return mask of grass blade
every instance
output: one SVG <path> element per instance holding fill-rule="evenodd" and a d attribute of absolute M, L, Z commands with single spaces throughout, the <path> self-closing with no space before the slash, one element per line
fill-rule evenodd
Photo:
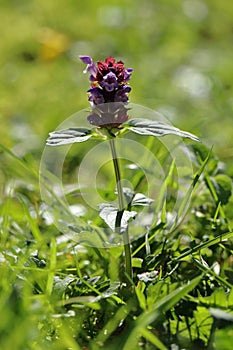
<path fill-rule="evenodd" d="M 172 292 L 153 305 L 153 306 L 150 310 L 143 313 L 137 319 L 131 332 L 126 340 L 124 345 L 122 349 L 125 350 L 130 349 L 134 349 L 138 338 L 142 333 L 145 328 L 153 322 L 159 320 L 162 315 L 167 311 L 177 304 L 184 296 L 194 289 L 201 280 L 202 276 L 201 276 L 194 279 L 188 283 Z"/>
<path fill-rule="evenodd" d="M 146 339 L 151 343 L 156 346 L 157 349 L 162 350 L 167 350 L 167 347 L 157 338 L 159 337 L 157 337 L 148 330 L 145 328 L 141 330 L 141 332 L 142 336 Z"/>
<path fill-rule="evenodd" d="M 212 150 L 210 150 L 206 158 L 203 162 L 197 173 L 194 178 L 183 200 L 180 205 L 178 213 L 177 218 L 180 218 L 181 217 L 183 212 L 186 212 L 186 209 L 188 205 L 192 194 L 194 190 L 195 189 L 199 179 L 205 168 L 209 160 Z"/>
<path fill-rule="evenodd" d="M 47 295 L 51 295 L 52 294 L 54 279 L 55 270 L 56 266 L 56 242 L 55 238 L 52 238 L 51 242 L 50 253 L 50 266 L 47 281 L 46 289 L 46 293 Z"/>
<path fill-rule="evenodd" d="M 206 242 L 200 244 L 195 247 L 188 250 L 175 259 L 170 262 L 171 263 L 179 261 L 183 259 L 188 256 L 200 251 L 200 250 L 211 246 L 223 242 L 221 241 L 226 240 L 232 237 L 233 237 L 233 232 L 228 232 L 223 234 L 222 234 Z"/>

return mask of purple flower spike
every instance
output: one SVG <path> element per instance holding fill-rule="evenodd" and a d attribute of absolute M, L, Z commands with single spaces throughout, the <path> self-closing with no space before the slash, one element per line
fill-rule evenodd
<path fill-rule="evenodd" d="M 87 65 L 85 72 L 90 74 L 91 89 L 88 90 L 89 95 L 88 99 L 92 107 L 92 112 L 87 118 L 90 124 L 103 128 L 107 128 L 118 127 L 128 120 L 127 109 L 125 105 L 129 102 L 128 97 L 128 93 L 132 90 L 128 84 L 133 70 L 132 68 L 125 69 L 123 61 L 117 61 L 111 56 L 106 58 L 105 61 L 98 61 L 96 66 L 90 56 L 80 56 L 81 61 Z M 103 108 L 104 105 L 107 108 Z"/>

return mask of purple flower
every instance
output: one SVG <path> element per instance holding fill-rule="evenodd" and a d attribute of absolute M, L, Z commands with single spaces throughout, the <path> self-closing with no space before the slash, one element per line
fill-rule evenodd
<path fill-rule="evenodd" d="M 98 70 L 96 66 L 91 58 L 92 57 L 86 56 L 79 56 L 83 63 L 87 64 L 87 66 L 85 70 L 84 69 L 84 73 L 89 72 L 90 74 L 90 79 L 91 81 L 96 78 L 96 77 Z"/>
<path fill-rule="evenodd" d="M 101 89 L 97 87 L 93 88 L 92 88 L 88 90 L 89 94 L 90 92 L 89 101 L 94 103 L 94 105 L 96 105 L 101 104 L 105 102 L 102 89 Z"/>
<path fill-rule="evenodd" d="M 116 76 L 113 72 L 110 72 L 104 76 L 102 81 L 100 82 L 100 86 L 105 89 L 106 89 L 106 91 L 110 92 L 117 88 L 118 88 L 119 84 Z"/>
<path fill-rule="evenodd" d="M 131 90 L 132 89 L 128 86 L 124 85 L 125 86 L 120 87 L 116 92 L 114 100 L 116 102 L 120 102 L 127 103 L 128 101 L 128 95 L 127 95 Z"/>
<path fill-rule="evenodd" d="M 98 61 L 96 66 L 90 56 L 79 56 L 83 63 L 87 64 L 87 68 L 84 72 L 90 72 L 90 79 L 92 84 L 92 88 L 98 86 L 104 90 L 108 92 L 113 92 L 111 91 L 116 90 L 121 87 L 126 85 L 130 79 L 133 69 L 129 68 L 125 69 L 124 64 L 122 61 L 115 62 L 117 61 L 111 56 L 105 59 L 105 61 Z M 111 102 L 110 100 L 105 102 Z"/>
<path fill-rule="evenodd" d="M 79 56 L 83 63 L 87 64 L 86 70 L 83 72 L 88 72 L 90 75 L 91 87 L 88 91 L 89 95 L 89 100 L 94 111 L 88 116 L 88 121 L 93 125 L 100 127 L 107 127 L 109 128 L 118 126 L 128 120 L 127 110 L 124 106 L 129 102 L 128 94 L 131 90 L 130 86 L 128 85 L 133 69 L 129 68 L 125 69 L 123 61 L 117 61 L 111 56 L 105 59 L 105 61 L 98 61 L 96 66 L 90 56 Z M 103 104 L 108 104 L 107 111 L 100 108 Z"/>
<path fill-rule="evenodd" d="M 131 74 L 133 72 L 133 68 L 129 68 L 125 70 L 124 73 L 124 81 L 126 82 L 130 80 Z"/>
<path fill-rule="evenodd" d="M 84 64 L 92 64 L 93 62 L 93 61 L 90 56 L 79 56 L 79 57 L 82 61 Z"/>

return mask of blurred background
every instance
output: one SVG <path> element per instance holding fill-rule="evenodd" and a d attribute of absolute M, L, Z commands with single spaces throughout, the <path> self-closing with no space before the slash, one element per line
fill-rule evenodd
<path fill-rule="evenodd" d="M 0 142 L 24 158 L 29 154 L 39 161 L 48 132 L 56 128 L 61 122 L 74 113 L 88 106 L 86 91 L 89 87 L 88 77 L 83 74 L 84 65 L 79 60 L 78 55 L 90 55 L 96 61 L 111 55 L 125 62 L 126 67 L 133 67 L 131 102 L 160 111 L 176 126 L 197 134 L 209 146 L 214 145 L 214 153 L 230 166 L 233 153 L 232 139 L 233 135 L 232 119 L 233 97 L 233 2 L 226 0 L 117 0 L 92 0 L 88 1 L 74 0 L 1 0 L 0 21 Z"/>

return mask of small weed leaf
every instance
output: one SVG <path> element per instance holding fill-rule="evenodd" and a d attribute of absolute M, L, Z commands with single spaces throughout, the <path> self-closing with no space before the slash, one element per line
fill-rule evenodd
<path fill-rule="evenodd" d="M 113 231 L 115 230 L 116 216 L 117 218 L 118 209 L 110 204 L 102 204 L 99 206 L 100 210 L 99 215 L 105 222 Z M 121 231 L 124 231 L 128 226 L 128 222 L 132 219 L 134 219 L 137 214 L 135 211 L 131 211 L 131 212 L 125 210 L 123 213 L 123 215 L 121 221 Z"/>
<path fill-rule="evenodd" d="M 154 281 L 158 276 L 159 272 L 155 270 L 153 270 L 153 271 L 141 273 L 142 274 L 137 274 L 137 276 L 140 281 L 145 282 L 145 283 Z"/>
<path fill-rule="evenodd" d="M 90 138 L 92 137 L 92 133 L 90 129 L 84 128 L 67 128 L 69 129 L 55 131 L 50 133 L 49 135 L 50 135 L 46 142 L 46 145 L 51 146 L 65 145 L 67 144 L 78 143 L 86 141 Z"/>
<path fill-rule="evenodd" d="M 128 129 L 138 134 L 143 135 L 159 137 L 164 136 L 169 134 L 173 134 L 180 137 L 187 138 L 191 139 L 195 141 L 200 141 L 199 138 L 189 132 L 183 131 L 171 125 L 159 122 L 143 119 L 137 118 L 139 119 L 133 119 L 128 122 Z"/>
<path fill-rule="evenodd" d="M 132 206 L 147 206 L 151 205 L 151 204 L 154 200 L 150 198 L 147 197 L 141 193 L 136 193 L 132 201 Z"/>
<path fill-rule="evenodd" d="M 131 188 L 123 187 L 123 193 L 127 203 L 131 206 L 147 206 L 151 205 L 154 200 L 148 197 L 141 193 L 137 193 L 130 189 Z M 116 189 L 115 193 L 118 194 L 117 190 Z"/>
<path fill-rule="evenodd" d="M 58 276 L 55 276 L 54 278 L 53 295 L 57 297 L 59 299 L 60 297 L 60 300 L 66 291 L 68 286 L 74 281 L 75 281 L 75 277 L 69 275 L 62 279 Z"/>

